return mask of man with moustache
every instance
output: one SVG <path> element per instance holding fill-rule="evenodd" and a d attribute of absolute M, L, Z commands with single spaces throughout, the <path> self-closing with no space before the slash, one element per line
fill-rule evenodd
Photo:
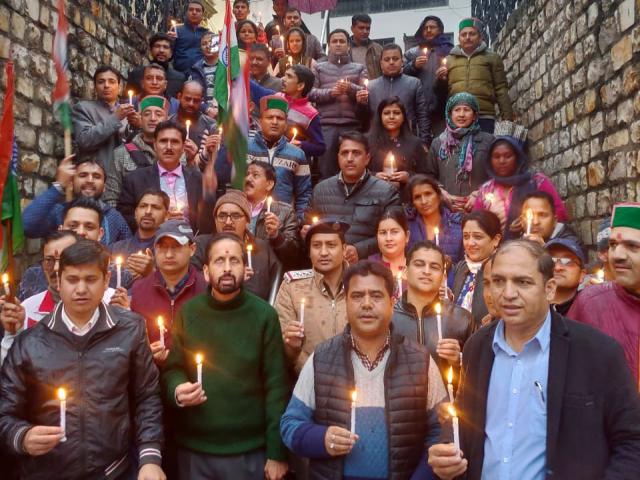
<path fill-rule="evenodd" d="M 587 287 L 577 297 L 567 315 L 568 317 L 595 327 L 617 340 L 624 350 L 628 364 L 640 384 L 640 258 L 640 203 L 621 203 L 614 205 L 611 222 L 611 233 L 609 239 L 608 262 L 614 277 L 613 281 Z"/>
<path fill-rule="evenodd" d="M 182 88 L 177 97 L 179 101 L 179 107 L 177 112 L 168 119 L 181 125 L 186 129 L 188 121 L 189 125 L 188 134 L 184 143 L 184 151 L 188 162 L 194 162 L 201 146 L 203 137 L 214 131 L 216 124 L 214 120 L 202 111 L 202 103 L 205 96 L 205 90 L 201 84 L 195 80 L 189 80 L 183 84 Z"/>
<path fill-rule="evenodd" d="M 429 462 L 438 478 L 447 480 L 463 476 L 468 480 L 491 479 L 517 480 L 550 478 L 592 480 L 607 478 L 640 479 L 640 400 L 634 380 L 625 362 L 623 351 L 615 341 L 594 329 L 567 319 L 550 308 L 556 289 L 551 256 L 536 242 L 520 239 L 503 244 L 496 253 L 491 268 L 491 294 L 500 318 L 475 333 L 465 345 L 463 359 L 463 380 L 455 401 L 460 423 L 460 449 L 450 443 L 437 444 L 429 448 Z"/>
<path fill-rule="evenodd" d="M 72 187 L 74 199 L 83 197 L 94 199 L 98 202 L 103 212 L 103 221 L 101 225 L 104 233 L 101 239 L 102 244 L 108 245 L 131 237 L 131 231 L 121 213 L 110 205 L 100 200 L 105 188 L 105 182 L 106 174 L 104 166 L 92 157 L 85 157 L 76 162 L 74 154 L 63 159 L 58 166 L 55 179 L 50 188 L 35 198 L 25 209 L 23 213 L 23 224 L 25 235 L 29 238 L 41 238 L 54 231 L 62 224 L 64 207 L 67 203 L 65 199 L 67 187 Z"/>
<path fill-rule="evenodd" d="M 233 234 L 220 233 L 212 237 L 206 249 L 207 257 L 203 275 L 210 285 L 210 291 L 197 296 L 183 306 L 176 317 L 173 330 L 173 344 L 162 375 L 164 396 L 171 409 L 168 414 L 175 429 L 174 439 L 178 447 L 178 480 L 202 480 L 214 478 L 224 480 L 267 478 L 271 480 L 281 480 L 287 472 L 286 451 L 279 434 L 279 421 L 285 407 L 288 391 L 287 376 L 280 328 L 276 311 L 263 300 L 248 292 L 243 286 L 247 256 L 242 240 Z M 202 382 L 197 382 L 195 354 L 203 355 Z"/>

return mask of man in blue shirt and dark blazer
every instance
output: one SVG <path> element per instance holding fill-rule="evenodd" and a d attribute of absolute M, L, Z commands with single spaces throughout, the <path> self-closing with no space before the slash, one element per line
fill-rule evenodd
<path fill-rule="evenodd" d="M 463 381 L 455 401 L 460 423 L 460 449 L 449 443 L 434 444 L 429 450 L 429 462 L 437 476 L 444 480 L 456 478 L 498 480 L 589 479 L 639 479 L 640 472 L 640 397 L 620 346 L 614 340 L 591 328 L 566 319 L 550 308 L 556 287 L 553 277 L 554 260 L 536 243 L 522 239 L 508 242 L 499 249 L 493 260 L 490 289 L 493 301 L 500 314 L 499 319 L 484 327 L 468 340 L 463 351 Z"/>

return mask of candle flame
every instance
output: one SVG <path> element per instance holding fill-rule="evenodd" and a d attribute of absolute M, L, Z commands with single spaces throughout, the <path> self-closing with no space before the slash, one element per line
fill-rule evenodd
<path fill-rule="evenodd" d="M 293 58 L 292 56 L 288 56 L 288 61 L 290 65 L 293 65 Z"/>
<path fill-rule="evenodd" d="M 196 363 L 196 364 L 201 365 L 203 362 L 203 355 L 201 353 L 197 353 L 195 357 Z"/>
<path fill-rule="evenodd" d="M 248 244 L 246 247 L 247 252 L 252 252 L 253 248 L 253 245 L 252 244 Z"/>
<path fill-rule="evenodd" d="M 163 317 L 162 316 L 158 316 L 157 321 L 158 327 L 162 330 L 164 327 Z"/>
<path fill-rule="evenodd" d="M 354 389 L 351 393 L 351 398 L 353 403 L 355 403 L 357 398 L 357 391 Z"/>
<path fill-rule="evenodd" d="M 143 253 L 140 249 L 137 253 L 137 255 L 143 255 Z"/>
<path fill-rule="evenodd" d="M 401 272 L 403 271 L 398 271 L 396 275 L 398 281 L 402 280 L 403 273 Z"/>
<path fill-rule="evenodd" d="M 273 200 L 272 196 L 268 196 L 267 199 L 267 205 L 270 206 L 271 206 L 271 205 L 273 201 Z"/>
<path fill-rule="evenodd" d="M 434 231 L 435 235 L 439 235 L 439 227 L 434 227 Z"/>
<path fill-rule="evenodd" d="M 176 26 L 176 22 L 175 20 L 171 20 L 171 23 L 174 28 Z"/>
<path fill-rule="evenodd" d="M 115 260 L 116 264 L 116 265 L 121 266 L 123 263 L 123 258 L 121 256 L 117 256 Z"/>
<path fill-rule="evenodd" d="M 423 52 L 425 56 L 428 54 L 428 49 L 426 46 L 424 49 L 423 47 Z"/>
<path fill-rule="evenodd" d="M 9 281 L 9 277 L 8 273 L 3 273 L 1 279 L 2 283 L 8 283 Z"/>
<path fill-rule="evenodd" d="M 527 209 L 526 214 L 526 219 L 529 223 L 530 222 L 533 220 L 534 215 L 532 210 L 531 209 Z"/>
<path fill-rule="evenodd" d="M 453 405 L 449 404 L 447 407 L 447 409 L 451 417 L 457 417 L 457 413 Z"/>
<path fill-rule="evenodd" d="M 318 223 L 319 219 L 317 216 L 313 216 L 315 217 L 312 217 L 312 224 L 314 224 Z"/>
<path fill-rule="evenodd" d="M 447 64 L 447 58 L 445 58 L 447 57 L 443 58 L 442 63 L 443 66 L 446 66 Z"/>
<path fill-rule="evenodd" d="M 219 135 L 222 135 L 223 133 L 223 128 L 221 125 L 218 130 Z"/>
<path fill-rule="evenodd" d="M 368 79 L 364 79 L 364 83 L 363 81 L 365 88 L 368 87 L 369 81 Z"/>
<path fill-rule="evenodd" d="M 66 390 L 63 388 L 58 388 L 57 391 L 57 396 L 60 401 L 66 400 Z"/>
<path fill-rule="evenodd" d="M 191 122 L 190 120 L 186 120 L 186 122 L 185 122 L 187 127 L 190 127 L 191 123 Z"/>
<path fill-rule="evenodd" d="M 453 370 L 451 366 L 448 371 L 447 378 L 447 380 L 448 384 L 452 384 L 453 378 Z"/>
<path fill-rule="evenodd" d="M 605 277 L 605 273 L 603 269 L 599 269 L 596 274 L 597 278 L 600 282 L 603 282 Z"/>
<path fill-rule="evenodd" d="M 298 132 L 298 129 L 294 127 L 292 130 L 293 131 L 293 135 L 294 137 L 297 136 Z"/>
<path fill-rule="evenodd" d="M 435 304 L 435 308 L 436 314 L 440 315 L 442 311 L 442 308 L 440 303 L 439 302 Z"/>
<path fill-rule="evenodd" d="M 300 302 L 302 305 L 305 305 L 306 301 L 307 300 L 303 297 Z"/>

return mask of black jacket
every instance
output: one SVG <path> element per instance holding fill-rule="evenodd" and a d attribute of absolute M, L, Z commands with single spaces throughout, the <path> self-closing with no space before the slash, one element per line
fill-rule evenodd
<path fill-rule="evenodd" d="M 348 244 L 355 246 L 360 259 L 366 258 L 378 251 L 376 235 L 378 219 L 388 207 L 400 205 L 400 198 L 397 189 L 389 183 L 373 176 L 368 173 L 347 193 L 345 185 L 340 174 L 334 176 L 322 181 L 314 188 L 309 208 L 308 221 L 313 216 L 332 219 L 350 224 L 350 228 L 346 233 L 346 240 Z"/>
<path fill-rule="evenodd" d="M 158 373 L 148 343 L 144 320 L 137 314 L 115 307 L 99 306 L 99 320 L 90 332 L 81 337 L 72 334 L 61 319 L 62 307 L 60 302 L 53 313 L 17 337 L 2 367 L 0 378 L 0 440 L 7 451 L 20 455 L 20 479 L 55 479 L 116 478 L 128 469 L 132 438 L 137 445 L 140 464 L 161 463 L 160 451 L 163 443 L 162 412 Z M 60 406 L 55 394 L 60 386 L 67 389 L 66 442 L 60 443 L 48 454 L 35 457 L 27 456 L 22 448 L 24 436 L 31 427 L 38 425 L 57 426 L 60 421 Z"/>
<path fill-rule="evenodd" d="M 588 326 L 574 322 L 552 311 L 548 374 L 547 408 L 546 478 L 591 480 L 600 479 L 640 479 L 640 397 L 621 348 L 613 339 Z M 470 463 L 465 478 L 472 480 L 480 479 L 484 456 L 486 404 L 494 357 L 492 345 L 497 322 L 495 321 L 476 332 L 465 345 L 463 359 L 463 382 L 456 399 L 459 411 L 461 448 Z"/>
<path fill-rule="evenodd" d="M 127 174 L 123 180 L 122 190 L 119 198 L 117 208 L 133 230 L 137 230 L 134 214 L 137 203 L 147 189 L 160 189 L 160 178 L 158 166 L 155 164 L 148 167 L 140 168 Z M 203 198 L 202 175 L 198 169 L 193 167 L 187 167 L 183 165 L 183 169 L 189 205 L 189 222 L 194 232 L 207 233 L 211 232 L 213 227 L 213 206 L 215 199 L 208 200 L 205 205 Z"/>

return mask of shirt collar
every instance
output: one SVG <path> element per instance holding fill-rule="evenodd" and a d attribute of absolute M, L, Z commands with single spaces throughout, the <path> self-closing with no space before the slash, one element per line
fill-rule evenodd
<path fill-rule="evenodd" d="M 369 371 L 373 371 L 380 363 L 383 359 L 386 353 L 390 348 L 390 338 L 391 332 L 389 331 L 385 340 L 385 343 L 377 354 L 373 361 L 369 359 L 365 353 L 360 350 L 355 339 L 352 334 L 350 334 L 351 344 L 353 350 L 361 361 L 365 367 Z"/>
<path fill-rule="evenodd" d="M 550 342 L 551 320 L 551 313 L 550 309 L 547 313 L 545 320 L 534 337 L 525 344 L 523 350 L 529 345 L 537 345 L 541 352 L 545 352 L 549 348 Z M 504 320 L 500 319 L 494 334 L 492 347 L 495 355 L 501 350 L 511 356 L 516 356 L 518 355 L 507 342 L 505 337 Z"/>
<path fill-rule="evenodd" d="M 83 336 L 87 334 L 95 325 L 99 319 L 99 315 L 100 309 L 96 308 L 90 320 L 83 327 L 79 327 L 75 325 L 75 324 L 66 313 L 66 310 L 63 305 L 61 314 L 61 318 L 63 322 L 69 331 L 73 334 L 79 336 Z"/>
<path fill-rule="evenodd" d="M 171 170 L 169 170 L 163 167 L 158 163 L 157 164 L 159 171 L 160 176 L 162 176 L 168 173 L 170 173 L 175 175 L 179 177 L 183 177 L 183 173 L 182 164 L 178 164 L 178 165 L 175 169 Z"/>

